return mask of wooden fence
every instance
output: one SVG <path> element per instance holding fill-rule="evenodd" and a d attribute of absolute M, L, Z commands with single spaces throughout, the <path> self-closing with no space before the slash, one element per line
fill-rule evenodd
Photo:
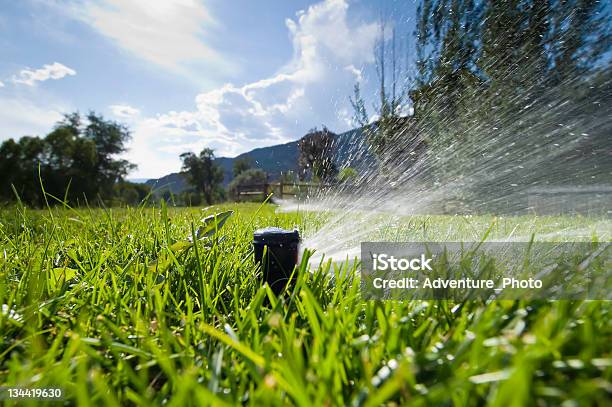
<path fill-rule="evenodd" d="M 286 183 L 281 181 L 279 182 L 275 182 L 254 184 L 242 185 L 238 186 L 236 190 L 236 197 L 239 201 L 244 200 L 250 200 L 258 198 L 264 199 L 271 193 L 276 197 L 282 199 L 289 198 L 294 198 L 310 194 L 312 192 L 331 187 L 331 184 L 327 184 L 307 182 L 298 182 Z"/>

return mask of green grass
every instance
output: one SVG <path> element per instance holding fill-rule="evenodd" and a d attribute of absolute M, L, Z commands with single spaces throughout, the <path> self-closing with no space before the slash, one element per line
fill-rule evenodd
<path fill-rule="evenodd" d="M 309 274 L 306 269 L 308 253 L 303 258 L 296 287 L 284 298 L 277 298 L 262 284 L 251 253 L 252 230 L 263 226 L 298 227 L 312 234 L 327 217 L 315 214 L 276 213 L 273 207 L 244 204 L 203 209 L 158 208 L 32 211 L 17 207 L 0 211 L 0 305 L 0 386 L 61 387 L 68 401 L 81 404 L 256 405 L 371 405 L 390 404 L 437 405 L 560 405 L 607 405 L 612 395 L 612 373 L 610 303 L 602 301 L 568 301 L 426 302 L 362 301 L 353 270 L 330 270 L 329 264 Z M 536 231 L 555 237 L 554 230 L 584 228 L 601 224 L 602 219 L 566 218 L 419 217 L 410 219 L 402 237 L 409 238 L 444 236 L 469 239 L 482 236 L 493 223 L 493 233 L 502 236 L 515 228 L 525 236 Z M 210 247 L 200 242 L 194 247 L 180 251 L 167 250 L 195 233 L 205 215 L 229 209 L 236 210 Z"/>

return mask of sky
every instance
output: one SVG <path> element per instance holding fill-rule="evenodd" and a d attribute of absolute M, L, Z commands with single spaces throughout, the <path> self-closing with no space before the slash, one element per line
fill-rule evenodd
<path fill-rule="evenodd" d="M 0 141 L 25 135 L 45 136 L 64 113 L 95 111 L 127 125 L 133 134 L 125 157 L 138 166 L 128 178 L 156 178 L 181 169 L 179 154 L 189 151 L 198 152 L 205 147 L 214 148 L 216 156 L 234 156 L 256 148 L 297 140 L 313 127 L 324 125 L 338 133 L 354 127 L 350 97 L 355 83 L 359 83 L 368 99 L 375 94 L 374 48 L 380 34 L 380 14 L 389 12 L 377 0 L 274 1 L 224 0 L 0 0 Z M 397 1 L 390 6 L 408 20 L 413 19 L 415 6 L 412 1 Z"/>

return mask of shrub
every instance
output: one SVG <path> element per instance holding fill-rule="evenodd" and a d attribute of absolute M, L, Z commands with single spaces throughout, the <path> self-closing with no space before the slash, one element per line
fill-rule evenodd
<path fill-rule="evenodd" d="M 245 171 L 244 171 L 232 180 L 228 187 L 230 197 L 234 200 L 238 200 L 239 196 L 239 187 L 249 185 L 263 184 L 267 183 L 267 176 L 266 172 L 260 169 L 250 169 Z M 263 187 L 262 190 L 263 193 Z"/>

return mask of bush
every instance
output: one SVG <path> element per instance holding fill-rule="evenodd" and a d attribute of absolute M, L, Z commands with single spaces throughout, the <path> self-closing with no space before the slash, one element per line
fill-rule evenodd
<path fill-rule="evenodd" d="M 149 185 L 123 181 L 114 185 L 114 193 L 115 197 L 111 203 L 115 204 L 133 206 L 137 206 L 142 203 L 145 198 L 150 194 L 151 189 Z"/>
<path fill-rule="evenodd" d="M 237 201 L 239 197 L 238 193 L 238 189 L 240 186 L 260 184 L 264 184 L 267 183 L 267 176 L 266 172 L 260 169 L 251 169 L 244 171 L 232 180 L 228 187 L 230 198 Z"/>

